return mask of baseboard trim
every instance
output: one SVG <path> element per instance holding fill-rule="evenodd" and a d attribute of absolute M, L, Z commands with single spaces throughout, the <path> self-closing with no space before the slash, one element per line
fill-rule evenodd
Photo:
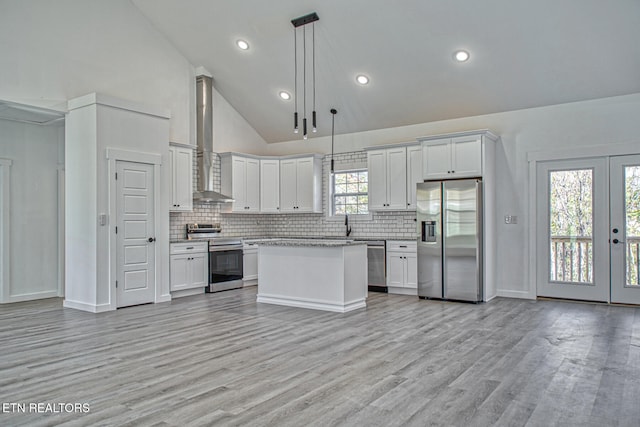
<path fill-rule="evenodd" d="M 502 297 L 522 299 L 535 300 L 536 296 L 531 294 L 529 291 L 524 291 L 504 290 L 498 289 L 496 295 L 498 297 Z"/>
<path fill-rule="evenodd" d="M 2 303 L 8 303 L 21 302 L 41 299 L 54 298 L 60 297 L 57 289 L 53 291 L 49 291 L 33 293 L 16 295 L 9 295 L 6 300 L 2 301 Z"/>
<path fill-rule="evenodd" d="M 80 302 L 65 299 L 63 302 L 63 307 L 94 313 L 98 313 L 105 312 L 113 310 L 110 304 L 105 304 L 97 305 Z"/>
<path fill-rule="evenodd" d="M 270 296 L 257 294 L 257 302 L 278 305 L 327 311 L 342 313 L 344 313 L 362 308 L 366 308 L 366 300 L 364 299 L 347 302 L 343 304 L 335 303 L 318 302 L 316 301 L 299 299 L 276 296 Z"/>
<path fill-rule="evenodd" d="M 204 294 L 205 292 L 204 288 L 195 288 L 193 289 L 189 289 L 174 291 L 171 294 L 171 298 L 177 298 L 196 295 L 200 294 Z"/>

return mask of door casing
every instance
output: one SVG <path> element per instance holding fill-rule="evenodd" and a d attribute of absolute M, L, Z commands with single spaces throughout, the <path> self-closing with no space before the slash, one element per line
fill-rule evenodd
<path fill-rule="evenodd" d="M 123 161 L 152 164 L 154 168 L 154 203 L 156 247 L 159 249 L 155 251 L 155 303 L 170 300 L 170 295 L 164 295 L 162 289 L 163 277 L 162 258 L 165 251 L 161 250 L 163 244 L 167 246 L 165 265 L 168 264 L 168 241 L 163 236 L 161 224 L 161 215 L 168 212 L 168 201 L 163 209 L 162 202 L 166 200 L 162 195 L 162 181 L 161 176 L 162 155 L 155 153 L 147 153 L 107 147 L 106 151 L 109 189 L 109 212 L 106 225 L 109 229 L 109 246 L 108 250 L 109 258 L 108 262 L 109 266 L 109 310 L 117 310 L 116 284 L 117 272 L 117 241 L 115 231 L 117 212 L 117 186 L 115 175 L 117 168 L 116 161 Z"/>

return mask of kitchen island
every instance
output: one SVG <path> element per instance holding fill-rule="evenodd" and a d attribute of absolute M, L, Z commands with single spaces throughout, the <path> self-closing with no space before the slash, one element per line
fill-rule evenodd
<path fill-rule="evenodd" d="M 259 242 L 258 289 L 257 302 L 345 313 L 350 311 L 366 307 L 367 287 L 367 247 L 365 242 L 357 242 L 350 240 L 287 239 L 274 240 Z"/>

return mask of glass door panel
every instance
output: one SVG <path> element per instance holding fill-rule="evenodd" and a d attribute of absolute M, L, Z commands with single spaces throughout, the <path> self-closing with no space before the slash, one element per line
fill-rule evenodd
<path fill-rule="evenodd" d="M 537 295 L 548 297 L 600 301 L 609 301 L 609 268 L 607 235 L 608 215 L 607 207 L 608 192 L 606 159 L 586 159 L 582 160 L 554 161 L 539 163 L 537 168 L 537 222 L 538 226 L 537 249 L 538 265 L 537 278 Z"/>
<path fill-rule="evenodd" d="M 611 176 L 611 228 L 610 232 L 611 252 L 611 302 L 621 303 L 640 304 L 640 156 L 635 156 L 618 156 L 612 157 L 610 162 Z"/>
<path fill-rule="evenodd" d="M 578 170 L 549 171 L 549 190 L 550 194 L 549 207 L 550 256 L 549 261 L 550 281 L 555 282 L 593 284 L 593 238 L 592 234 L 593 226 L 593 169 L 578 169 Z"/>

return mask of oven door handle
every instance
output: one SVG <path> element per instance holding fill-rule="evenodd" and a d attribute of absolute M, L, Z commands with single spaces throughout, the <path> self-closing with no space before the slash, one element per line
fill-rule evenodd
<path fill-rule="evenodd" d="M 209 252 L 216 252 L 233 250 L 237 250 L 242 251 L 242 246 L 232 245 L 228 245 L 230 246 L 210 246 L 209 248 Z"/>

